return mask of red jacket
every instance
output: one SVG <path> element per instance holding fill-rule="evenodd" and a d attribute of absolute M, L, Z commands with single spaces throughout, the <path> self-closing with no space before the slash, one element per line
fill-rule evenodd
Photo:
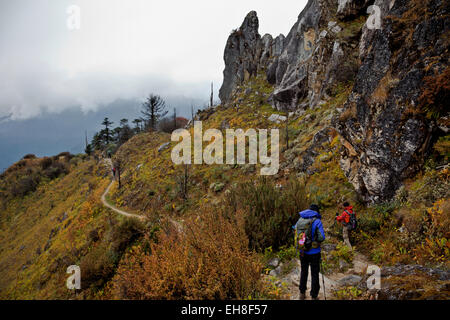
<path fill-rule="evenodd" d="M 353 207 L 351 206 L 347 206 L 344 211 L 341 215 L 336 217 L 336 220 L 339 222 L 344 222 L 342 223 L 348 224 L 350 221 L 350 213 L 353 213 Z"/>

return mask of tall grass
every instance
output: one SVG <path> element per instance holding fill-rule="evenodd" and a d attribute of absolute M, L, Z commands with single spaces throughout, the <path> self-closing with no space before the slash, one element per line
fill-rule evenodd
<path fill-rule="evenodd" d="M 282 187 L 277 186 L 273 180 L 262 176 L 256 183 L 250 182 L 241 184 L 232 190 L 227 202 L 227 210 L 234 212 L 240 211 L 244 213 L 245 231 L 249 239 L 249 247 L 263 253 L 265 248 L 271 247 L 275 250 L 288 243 L 292 233 L 292 227 L 298 219 L 298 212 L 308 207 L 307 196 L 304 182 L 295 178 L 290 178 L 287 183 Z"/>

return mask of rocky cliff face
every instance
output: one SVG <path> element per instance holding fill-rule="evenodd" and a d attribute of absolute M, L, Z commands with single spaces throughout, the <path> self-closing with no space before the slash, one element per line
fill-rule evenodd
<path fill-rule="evenodd" d="M 337 87 L 352 85 L 352 90 L 345 104 L 339 108 L 342 113 L 333 122 L 342 139 L 345 149 L 342 155 L 341 166 L 349 180 L 360 194 L 368 201 L 381 201 L 391 198 L 404 179 L 419 169 L 433 139 L 442 132 L 448 130 L 448 111 L 445 107 L 449 88 L 448 54 L 449 30 L 449 2 L 442 0 L 375 0 L 310 0 L 287 36 L 281 35 L 274 39 L 270 35 L 260 36 L 258 32 L 258 19 L 255 12 L 250 12 L 239 29 L 231 34 L 228 40 L 224 56 L 225 63 L 224 82 L 220 92 L 220 97 L 224 105 L 233 100 L 233 92 L 236 87 L 258 72 L 265 72 L 268 81 L 275 87 L 268 101 L 279 110 L 314 109 L 335 94 Z"/>
<path fill-rule="evenodd" d="M 338 3 L 326 0 L 310 0 L 287 36 L 280 35 L 274 39 L 269 35 L 265 35 L 261 41 L 258 32 L 258 23 L 252 24 L 252 28 L 247 28 L 249 20 L 257 21 L 256 12 L 249 13 L 240 29 L 232 33 L 228 40 L 224 56 L 225 63 L 224 80 L 220 97 L 223 103 L 229 101 L 232 95 L 233 89 L 248 77 L 260 70 L 265 71 L 269 82 L 274 85 L 275 89 L 270 99 L 272 105 L 281 110 L 295 110 L 301 108 L 314 107 L 320 102 L 321 98 L 329 94 L 332 87 L 338 82 L 352 79 L 356 73 L 358 56 L 355 49 L 359 42 L 358 31 L 351 30 L 341 35 L 342 28 L 337 24 L 336 12 Z M 258 39 L 252 42 L 246 39 Z M 346 59 L 342 61 L 344 55 Z"/>
<path fill-rule="evenodd" d="M 437 1 L 396 1 L 376 0 L 375 4 L 380 8 L 382 27 L 373 31 L 364 26 L 360 46 L 360 51 L 362 63 L 357 74 L 354 87 L 345 105 L 345 110 L 336 124 L 341 135 L 348 143 L 342 158 L 341 164 L 348 178 L 359 192 L 369 200 L 379 201 L 391 198 L 403 181 L 420 168 L 433 138 L 439 134 L 436 124 L 440 117 L 445 116 L 444 106 L 435 100 L 436 92 L 432 93 L 431 104 L 425 101 L 426 77 L 437 78 L 446 72 L 448 81 L 448 34 L 449 30 L 448 3 Z M 425 111 L 435 109 L 435 115 Z M 439 92 L 436 96 L 442 96 L 445 92 Z"/>

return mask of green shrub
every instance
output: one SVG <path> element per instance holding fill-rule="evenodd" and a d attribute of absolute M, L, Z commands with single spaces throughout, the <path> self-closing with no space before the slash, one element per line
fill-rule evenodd
<path fill-rule="evenodd" d="M 139 220 L 135 218 L 126 218 L 120 222 L 117 226 L 114 226 L 110 235 L 111 245 L 111 249 L 115 252 L 122 254 L 126 248 L 132 244 L 144 235 L 145 227 L 143 223 Z"/>
<path fill-rule="evenodd" d="M 340 243 L 336 246 L 336 250 L 331 251 L 332 260 L 333 260 L 338 263 L 341 259 L 347 262 L 348 263 L 352 263 L 354 253 L 347 245 Z"/>
<path fill-rule="evenodd" d="M 273 250 L 271 246 L 270 246 L 264 249 L 264 261 L 268 262 L 269 261 L 277 255 L 273 252 Z"/>
<path fill-rule="evenodd" d="M 82 274 L 82 284 L 83 288 L 93 287 L 94 288 L 100 288 L 113 277 L 117 266 L 125 250 L 144 235 L 145 227 L 140 220 L 131 218 L 126 218 L 119 223 L 112 226 L 105 238 L 96 245 L 82 258 L 80 266 Z M 98 230 L 94 229 L 89 232 L 88 239 L 93 243 L 99 240 Z"/>
<path fill-rule="evenodd" d="M 304 209 L 308 206 L 304 182 L 292 177 L 284 188 L 278 188 L 273 181 L 266 177 L 262 177 L 255 183 L 249 182 L 238 185 L 237 188 L 232 188 L 231 193 L 227 199 L 227 206 L 226 211 L 233 212 L 242 211 L 245 217 L 245 230 L 249 240 L 249 247 L 261 252 L 268 247 L 278 250 L 281 246 L 291 243 L 290 240 L 293 234 L 291 227 L 294 225 L 298 218 L 298 212 Z"/>
<path fill-rule="evenodd" d="M 374 213 L 365 213 L 367 214 L 362 214 L 358 216 L 358 229 L 363 231 L 367 233 L 373 233 L 379 230 L 380 230 L 382 223 L 380 216 Z"/>
<path fill-rule="evenodd" d="M 399 207 L 399 203 L 396 201 L 389 201 L 391 202 L 387 202 L 375 205 L 374 208 L 375 212 L 379 215 L 383 217 L 385 219 L 389 218 L 391 213 Z"/>
<path fill-rule="evenodd" d="M 86 255 L 82 259 L 80 264 L 82 284 L 82 288 L 97 287 L 97 288 L 102 286 L 114 275 L 115 265 L 115 254 L 110 249 L 109 251 L 105 242 L 100 245 L 95 247 Z"/>
<path fill-rule="evenodd" d="M 39 177 L 33 176 L 29 176 L 19 179 L 16 183 L 12 184 L 11 190 L 11 194 L 15 197 L 23 197 L 30 192 L 31 192 L 35 191 L 39 183 Z"/>
<path fill-rule="evenodd" d="M 287 262 L 297 257 L 297 252 L 296 248 L 292 245 L 288 246 L 282 246 L 279 251 L 278 254 L 279 259 L 283 262 Z"/>
<path fill-rule="evenodd" d="M 53 161 L 52 158 L 48 157 L 45 157 L 40 160 L 40 165 L 43 171 L 44 170 L 48 168 L 52 165 Z"/>
<path fill-rule="evenodd" d="M 384 252 L 383 247 L 379 246 L 380 247 L 376 247 L 371 250 L 371 257 L 370 255 L 371 260 L 377 264 L 379 264 L 383 261 L 385 253 Z"/>
<path fill-rule="evenodd" d="M 447 136 L 440 137 L 433 147 L 434 153 L 435 158 L 440 162 L 444 163 L 448 163 L 450 159 L 450 135 L 445 135 Z"/>
<path fill-rule="evenodd" d="M 63 174 L 67 174 L 69 171 L 66 165 L 61 162 L 54 162 L 52 165 L 44 170 L 44 175 L 50 179 L 51 180 L 55 179 L 61 175 Z"/>

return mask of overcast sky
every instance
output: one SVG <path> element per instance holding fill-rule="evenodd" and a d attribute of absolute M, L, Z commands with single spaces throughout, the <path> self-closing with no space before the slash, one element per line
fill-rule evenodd
<path fill-rule="evenodd" d="M 167 96 L 208 99 L 209 83 L 214 80 L 216 94 L 222 82 L 223 60 L 223 50 L 230 31 L 240 26 L 246 14 L 252 10 L 256 10 L 260 20 L 260 34 L 270 33 L 275 36 L 280 33 L 287 34 L 305 5 L 307 0 L 264 1 L 260 0 L 176 0 L 68 0 L 0 0 L 0 115 L 0 119 L 11 114 L 13 119 L 33 118 L 42 111 L 55 112 L 78 105 L 85 111 L 96 109 L 97 105 L 110 103 L 119 98 L 127 99 L 140 98 L 151 92 Z M 66 11 L 71 4 L 80 7 L 81 24 L 79 30 L 69 30 L 67 23 L 69 15 Z"/>

